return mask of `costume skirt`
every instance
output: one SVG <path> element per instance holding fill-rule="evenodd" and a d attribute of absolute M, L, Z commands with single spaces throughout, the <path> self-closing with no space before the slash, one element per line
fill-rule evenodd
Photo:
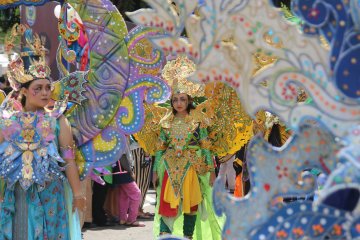
<path fill-rule="evenodd" d="M 25 191 L 17 183 L 13 190 L 5 188 L 4 199 L 0 206 L 0 239 L 25 240 L 65 239 L 66 240 L 81 240 L 80 224 L 78 214 L 72 212 L 72 196 L 71 189 L 68 183 L 60 180 L 56 180 L 47 183 L 46 188 L 39 192 L 35 184 Z"/>
<path fill-rule="evenodd" d="M 209 184 L 210 177 L 210 173 L 202 175 L 197 175 L 195 171 L 194 171 L 196 178 L 197 178 L 201 195 L 201 203 L 196 206 L 197 210 L 197 216 L 195 226 L 195 231 L 193 237 L 194 240 L 221 240 L 221 229 L 225 221 L 225 217 L 217 217 L 214 212 L 212 204 L 212 189 Z M 165 184 L 161 184 L 157 189 L 157 204 L 155 212 L 154 227 L 154 239 L 158 238 L 160 227 L 160 218 L 162 218 L 175 236 L 182 236 L 183 232 L 183 209 L 184 205 L 181 201 L 181 198 L 177 210 L 177 215 L 173 217 L 167 217 L 162 215 L 160 210 L 164 195 L 160 192 L 166 193 L 162 190 Z M 169 180 L 165 180 L 167 176 L 167 173 L 165 169 L 165 164 L 160 164 L 157 172 L 161 183 L 165 183 Z M 191 192 L 193 195 L 193 186 L 188 185 Z M 191 198 L 192 200 L 196 200 L 198 198 Z M 193 179 L 189 174 L 189 179 Z M 190 211 L 194 210 L 190 206 Z"/>

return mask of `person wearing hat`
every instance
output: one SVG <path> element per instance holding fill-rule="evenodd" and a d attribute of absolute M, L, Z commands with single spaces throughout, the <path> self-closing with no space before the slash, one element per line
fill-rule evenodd
<path fill-rule="evenodd" d="M 190 239 L 196 238 L 213 239 L 221 239 L 221 230 L 215 216 L 212 208 L 211 191 L 211 185 L 214 179 L 214 165 L 213 158 L 209 149 L 211 145 L 207 131 L 207 118 L 200 112 L 196 111 L 192 101 L 192 96 L 202 90 L 200 85 L 191 83 L 185 79 L 195 70 L 195 65 L 188 59 L 182 55 L 175 60 L 168 62 L 163 71 L 163 76 L 172 87 L 171 106 L 172 108 L 160 122 L 161 127 L 159 140 L 155 157 L 154 170 L 154 182 L 159 182 L 157 208 L 156 217 L 155 221 L 159 220 L 159 234 L 181 234 L 181 229 L 184 237 Z M 209 235 L 204 236 L 205 232 Z"/>
<path fill-rule="evenodd" d="M 34 34 L 32 38 L 26 39 L 28 46 L 24 48 L 27 52 L 22 52 L 17 58 L 10 62 L 8 76 L 11 86 L 14 90 L 1 106 L 0 125 L 0 177 L 2 181 L 0 213 L 1 218 L 0 227 L 0 239 L 14 239 L 18 240 L 33 239 L 81 239 L 80 224 L 75 210 L 85 210 L 85 198 L 81 191 L 80 182 L 75 157 L 74 143 L 70 124 L 58 109 L 50 113 L 44 108 L 50 101 L 52 87 L 50 76 L 50 69 L 45 62 L 45 51 L 38 36 Z M 25 33 L 30 30 L 22 25 L 17 25 L 14 33 Z"/>

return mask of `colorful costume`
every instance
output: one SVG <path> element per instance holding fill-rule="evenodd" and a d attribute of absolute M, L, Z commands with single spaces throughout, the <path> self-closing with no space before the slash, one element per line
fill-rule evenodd
<path fill-rule="evenodd" d="M 210 172 L 214 170 L 214 163 L 209 149 L 211 145 L 208 137 L 205 120 L 205 116 L 192 112 L 184 118 L 176 117 L 171 113 L 166 116 L 161 122 L 160 142 L 156 156 L 154 168 L 160 177 L 161 189 L 159 196 L 159 209 L 158 213 L 161 215 L 160 224 L 160 232 L 173 232 L 173 226 L 174 222 L 180 224 L 181 220 L 176 219 L 184 212 L 184 223 L 183 232 L 185 236 L 192 236 L 195 227 L 190 223 L 196 221 L 196 229 L 194 235 L 199 239 L 220 239 L 220 233 L 221 229 L 214 214 L 212 209 L 211 188 L 209 184 L 210 176 Z M 210 220 L 207 222 L 201 222 L 201 220 Z M 203 236 L 206 231 L 208 236 Z M 197 211 L 197 215 L 191 215 Z"/>
<path fill-rule="evenodd" d="M 20 112 L 15 112 L 8 115 L 3 114 L 0 119 L 0 128 L 5 139 L 0 145 L 0 176 L 5 181 L 4 200 L 1 205 L 0 214 L 1 223 L 0 234 L 0 239 L 80 239 L 80 225 L 77 215 L 72 213 L 72 191 L 63 173 L 65 162 L 60 156 L 58 150 L 57 137 L 58 131 L 57 119 L 46 113 Z"/>
<path fill-rule="evenodd" d="M 154 168 L 158 174 L 161 186 L 158 190 L 158 203 L 154 227 L 154 232 L 157 237 L 161 231 L 201 239 L 220 239 L 221 223 L 223 219 L 215 217 L 212 206 L 212 189 L 209 184 L 210 172 L 214 170 L 213 155 L 224 156 L 228 154 L 233 154 L 242 146 L 247 143 L 252 135 L 252 121 L 241 106 L 235 91 L 223 84 L 210 84 L 205 86 L 187 81 L 186 77 L 195 70 L 195 66 L 190 60 L 183 56 L 179 56 L 175 61 L 169 61 L 163 69 L 162 76 L 172 88 L 172 93 L 185 93 L 192 97 L 207 98 L 205 102 L 201 103 L 184 118 L 177 117 L 171 112 L 165 113 L 168 109 L 154 105 L 145 105 L 146 113 L 144 127 L 135 135 L 140 146 L 152 155 L 156 153 L 156 158 Z M 160 139 L 160 144 L 156 145 L 156 139 Z M 195 230 L 193 235 L 192 231 L 195 223 Z"/>
<path fill-rule="evenodd" d="M 203 113 L 200 107 L 189 112 L 183 117 L 177 116 L 173 112 L 169 112 L 159 121 L 159 112 L 163 117 L 162 108 L 156 109 L 151 115 L 147 115 L 145 126 L 157 121 L 158 124 L 154 124 L 149 128 L 145 127 L 144 130 L 138 133 L 139 144 L 145 143 L 144 149 L 148 149 L 150 153 L 155 149 L 155 158 L 154 169 L 159 177 L 160 185 L 158 189 L 158 204 L 155 219 L 154 230 L 156 236 L 165 233 L 172 233 L 176 235 L 183 235 L 190 238 L 203 239 L 220 239 L 221 228 L 218 217 L 216 218 L 212 208 L 212 203 L 210 181 L 210 172 L 214 171 L 214 164 L 210 148 L 212 145 L 208 135 L 207 129 L 211 120 Z M 186 81 L 186 76 L 194 71 L 195 67 L 187 58 L 180 57 L 173 61 L 168 62 L 163 71 L 163 76 L 172 87 L 173 93 L 185 93 L 193 96 L 202 92 L 203 86 Z M 157 136 L 159 140 L 155 148 L 151 144 Z M 145 132 L 157 132 L 154 134 L 145 134 Z M 153 130 L 158 127 L 158 131 Z M 145 139 L 140 139 L 145 135 Z M 152 141 L 143 141 L 147 139 Z"/>
<path fill-rule="evenodd" d="M 72 211 L 73 205 L 72 190 L 63 172 L 67 167 L 65 159 L 70 160 L 75 158 L 73 146 L 60 146 L 59 141 L 60 126 L 59 119 L 65 109 L 62 104 L 55 104 L 53 112 L 46 112 L 42 107 L 37 111 L 24 112 L 19 102 L 13 97 L 22 87 L 26 88 L 26 84 L 30 85 L 32 81 L 46 79 L 50 81 L 50 70 L 45 61 L 45 50 L 38 35 L 32 34 L 31 29 L 27 29 L 22 24 L 13 28 L 10 40 L 6 42 L 7 49 L 12 49 L 14 38 L 24 34 L 27 44 L 20 56 L 12 61 L 9 65 L 8 78 L 15 93 L 8 96 L 1 105 L 0 126 L 1 133 L 0 154 L 0 175 L 2 182 L 1 196 L 3 200 L 0 207 L 0 239 L 32 240 L 37 239 L 66 239 L 77 240 L 81 239 L 80 225 L 77 213 Z M 45 91 L 52 91 L 50 87 Z M 33 96 L 39 93 L 34 91 Z M 21 95 L 23 101 L 25 96 Z M 22 104 L 26 104 L 26 100 Z"/>

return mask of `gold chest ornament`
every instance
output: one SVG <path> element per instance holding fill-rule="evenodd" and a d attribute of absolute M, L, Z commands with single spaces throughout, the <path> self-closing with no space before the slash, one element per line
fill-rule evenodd
<path fill-rule="evenodd" d="M 185 118 L 179 117 L 175 117 L 171 128 L 169 129 L 171 142 L 172 143 L 177 157 L 181 157 L 183 154 L 184 146 L 185 148 L 187 143 L 187 139 L 190 129 L 189 124 L 185 122 Z"/>

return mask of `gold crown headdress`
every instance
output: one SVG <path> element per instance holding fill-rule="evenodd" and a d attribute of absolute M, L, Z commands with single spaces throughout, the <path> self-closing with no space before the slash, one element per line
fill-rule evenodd
<path fill-rule="evenodd" d="M 38 79 L 50 79 L 50 68 L 46 65 L 45 58 L 46 50 L 43 46 L 43 42 L 37 34 L 33 34 L 32 30 L 29 27 L 22 24 L 15 24 L 12 30 L 5 40 L 5 50 L 8 54 L 12 51 L 15 46 L 15 42 L 18 37 L 24 36 L 26 43 L 19 55 L 14 59 L 9 62 L 7 74 L 8 79 L 12 88 L 16 91 L 20 90 L 22 84 Z"/>
<path fill-rule="evenodd" d="M 184 55 L 180 55 L 175 60 L 169 61 L 167 63 L 162 71 L 162 76 L 167 82 L 172 89 L 172 94 L 181 93 L 185 93 L 193 97 L 196 96 L 204 96 L 204 88 L 203 84 L 194 83 L 186 79 L 188 77 L 192 75 L 196 70 L 196 65 L 189 59 Z"/>

